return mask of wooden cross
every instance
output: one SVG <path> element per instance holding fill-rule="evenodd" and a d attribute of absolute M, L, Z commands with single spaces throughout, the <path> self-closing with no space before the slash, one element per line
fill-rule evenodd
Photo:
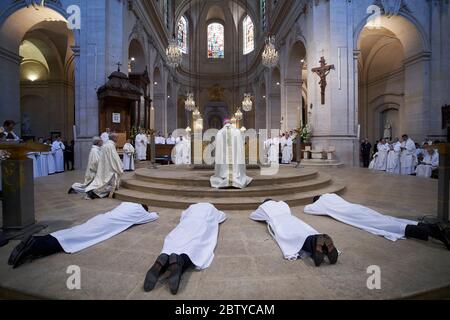
<path fill-rule="evenodd" d="M 326 78 L 327 76 L 331 71 L 331 70 L 335 70 L 335 66 L 333 65 L 327 65 L 325 59 L 322 55 L 320 62 L 321 67 L 314 68 L 313 67 L 312 72 L 317 74 L 320 78 L 320 80 L 319 84 L 321 88 L 321 104 L 324 105 L 325 103 L 325 92 L 327 84 Z"/>
<path fill-rule="evenodd" d="M 121 62 L 117 62 L 118 70 L 118 72 L 120 72 L 120 68 L 122 64 Z"/>

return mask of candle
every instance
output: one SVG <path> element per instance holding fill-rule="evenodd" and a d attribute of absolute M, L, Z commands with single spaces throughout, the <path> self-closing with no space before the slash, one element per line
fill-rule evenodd
<path fill-rule="evenodd" d="M 150 109 L 150 129 L 153 130 L 155 129 L 155 110 L 153 106 L 153 104 Z"/>

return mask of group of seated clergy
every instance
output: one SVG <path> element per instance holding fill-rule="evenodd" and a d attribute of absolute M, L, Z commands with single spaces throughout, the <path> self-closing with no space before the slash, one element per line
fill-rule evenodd
<path fill-rule="evenodd" d="M 401 140 L 395 139 L 390 143 L 385 139 L 381 139 L 377 145 L 376 151 L 370 164 L 369 168 L 378 171 L 385 171 L 392 174 L 411 175 L 415 175 L 419 177 L 429 178 L 432 177 L 433 171 L 438 169 L 439 165 L 439 155 L 438 151 L 433 144 L 428 142 L 424 143 L 422 148 L 417 145 L 413 140 L 406 135 L 404 135 Z"/>
<path fill-rule="evenodd" d="M 168 284 L 172 295 L 177 293 L 183 273 L 192 266 L 199 270 L 207 269 L 212 263 L 214 258 L 214 251 L 218 241 L 219 225 L 227 219 L 227 215 L 208 203 L 197 203 L 181 213 L 180 222 L 166 237 L 160 254 L 145 276 L 143 287 L 144 291 L 148 292 L 154 289 L 163 274 L 168 270 Z M 134 225 L 147 223 L 158 219 L 158 214 L 154 212 L 149 213 L 146 205 L 124 202 L 114 209 L 104 214 L 97 215 L 83 224 L 42 236 L 29 236 L 14 248 L 7 263 L 15 268 L 26 262 L 61 252 L 75 253 L 106 240 L 124 231 Z M 336 220 L 393 241 L 400 239 L 413 238 L 426 241 L 431 237 L 440 241 L 450 250 L 450 234 L 441 224 L 417 223 L 419 222 L 387 216 L 366 207 L 348 202 L 333 193 L 314 197 L 313 204 L 306 206 L 304 210 L 305 214 L 330 216 Z M 285 202 L 267 199 L 249 216 L 252 220 L 267 223 L 269 232 L 280 248 L 284 258 L 291 261 L 311 257 L 318 268 L 326 258 L 331 265 L 337 263 L 339 253 L 331 237 L 321 233 L 292 214 L 291 210 Z"/>

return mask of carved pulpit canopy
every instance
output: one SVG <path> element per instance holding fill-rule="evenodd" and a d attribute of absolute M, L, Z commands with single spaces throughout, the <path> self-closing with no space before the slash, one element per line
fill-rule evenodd
<path fill-rule="evenodd" d="M 123 73 L 119 71 L 114 71 L 108 78 L 108 82 L 103 86 L 98 89 L 97 94 L 99 99 L 111 96 L 112 97 L 118 97 L 131 100 L 139 100 L 143 93 L 141 89 L 130 82 L 128 76 Z"/>

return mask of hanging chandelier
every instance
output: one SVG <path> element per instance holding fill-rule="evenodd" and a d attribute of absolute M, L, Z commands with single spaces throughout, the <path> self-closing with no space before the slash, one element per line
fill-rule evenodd
<path fill-rule="evenodd" d="M 266 38 L 266 45 L 263 53 L 262 54 L 262 61 L 263 65 L 269 68 L 273 68 L 274 67 L 278 64 L 279 60 L 279 54 L 275 46 L 275 36 L 270 36 Z"/>
<path fill-rule="evenodd" d="M 188 93 L 187 96 L 187 98 L 185 102 L 185 109 L 190 112 L 194 110 L 196 106 L 195 104 L 194 95 L 193 93 Z"/>
<path fill-rule="evenodd" d="M 252 110 L 253 103 L 251 99 L 251 94 L 249 93 L 244 93 L 244 100 L 242 102 L 242 109 L 246 112 L 248 112 Z"/>
<path fill-rule="evenodd" d="M 243 118 L 243 114 L 241 110 L 240 109 L 239 107 L 234 115 L 235 119 L 238 121 L 242 120 Z"/>
<path fill-rule="evenodd" d="M 201 115 L 201 114 L 198 108 L 196 106 L 193 112 L 193 116 L 194 120 L 196 120 L 200 119 Z"/>
<path fill-rule="evenodd" d="M 182 60 L 182 53 L 181 48 L 180 48 L 176 39 L 174 39 L 169 42 L 169 46 L 166 50 L 167 62 L 170 67 L 175 68 L 179 66 L 181 64 Z"/>

